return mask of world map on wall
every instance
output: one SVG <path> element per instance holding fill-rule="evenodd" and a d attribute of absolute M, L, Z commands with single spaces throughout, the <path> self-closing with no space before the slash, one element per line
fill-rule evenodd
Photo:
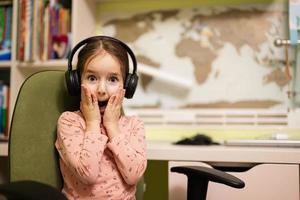
<path fill-rule="evenodd" d="M 125 103 L 130 107 L 177 108 L 283 108 L 288 106 L 287 92 L 289 87 L 289 80 L 285 67 L 284 49 L 275 47 L 273 43 L 276 38 L 284 38 L 287 13 L 277 6 L 248 6 L 246 7 L 213 7 L 147 11 L 136 13 L 124 13 L 120 14 L 102 13 L 101 18 L 101 33 L 121 39 L 128 44 L 134 51 L 139 64 L 147 65 L 160 71 L 192 82 L 192 87 L 184 88 L 179 84 L 169 83 L 145 74 L 140 74 L 140 81 L 134 99 Z"/>

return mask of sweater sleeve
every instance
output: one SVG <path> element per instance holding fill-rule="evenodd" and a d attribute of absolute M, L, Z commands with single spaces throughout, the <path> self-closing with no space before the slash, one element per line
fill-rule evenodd
<path fill-rule="evenodd" d="M 115 160 L 119 170 L 123 178 L 127 184 L 133 185 L 137 183 L 139 179 L 143 174 L 146 168 L 147 162 L 145 152 L 146 148 L 145 139 L 144 129 L 144 125 L 142 121 L 135 117 L 130 119 L 130 127 L 124 125 L 120 125 L 121 134 L 112 138 L 112 140 L 108 142 L 107 147 L 111 150 L 114 155 Z M 127 131 L 130 133 L 125 133 Z"/>
<path fill-rule="evenodd" d="M 98 133 L 85 132 L 85 124 L 83 119 L 78 113 L 72 112 L 64 112 L 60 117 L 58 121 L 57 128 L 57 137 L 55 145 L 59 153 L 61 159 L 72 173 L 74 173 L 83 183 L 88 184 L 93 184 L 96 180 L 99 173 L 99 166 L 98 162 L 100 162 L 102 156 L 108 139 L 104 134 Z"/>

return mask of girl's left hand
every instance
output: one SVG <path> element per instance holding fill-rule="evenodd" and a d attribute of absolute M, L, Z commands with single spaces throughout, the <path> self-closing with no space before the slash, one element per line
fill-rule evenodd
<path fill-rule="evenodd" d="M 113 95 L 111 96 L 105 109 L 105 110 L 103 118 L 103 124 L 107 131 L 109 138 L 111 138 L 117 134 L 119 133 L 119 129 L 118 125 L 119 119 L 121 115 L 121 111 L 123 99 L 125 94 L 125 90 L 123 88 L 119 88 L 117 92 Z"/>

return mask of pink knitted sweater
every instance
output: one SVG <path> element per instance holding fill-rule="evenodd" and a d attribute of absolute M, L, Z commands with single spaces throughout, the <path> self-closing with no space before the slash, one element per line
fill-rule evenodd
<path fill-rule="evenodd" d="M 55 144 L 60 156 L 60 166 L 64 181 L 63 192 L 69 200 L 77 199 L 84 200 L 88 199 L 115 200 L 128 200 L 135 199 L 136 184 L 145 171 L 147 162 L 145 154 L 145 142 L 144 127 L 142 121 L 135 117 L 130 117 L 122 116 L 119 121 L 119 125 L 121 134 L 113 138 L 109 141 L 104 128 L 101 125 L 101 133 L 97 132 L 94 133 L 85 131 L 85 121 L 79 110 L 75 112 L 64 112 L 60 117 L 58 121 L 57 134 L 57 139 Z"/>

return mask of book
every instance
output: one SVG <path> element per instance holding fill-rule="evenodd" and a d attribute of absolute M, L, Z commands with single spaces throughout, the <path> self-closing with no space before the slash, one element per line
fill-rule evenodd
<path fill-rule="evenodd" d="M 25 20 L 26 22 L 26 2 L 25 0 L 21 0 L 17 2 L 19 3 L 18 7 L 18 25 L 19 29 L 18 34 L 18 44 L 17 42 L 18 48 L 17 46 L 18 51 L 17 52 L 18 56 L 18 60 L 23 61 L 24 61 L 24 57 L 25 41 L 26 25 Z"/>
<path fill-rule="evenodd" d="M 8 119 L 9 113 L 8 114 L 9 102 L 9 86 L 5 84 L 0 80 L 0 132 L 1 138 L 8 135 L 9 123 Z"/>
<path fill-rule="evenodd" d="M 71 50 L 71 40 L 70 36 L 71 32 L 71 0 L 64 1 L 58 0 L 59 1 L 51 0 L 38 1 L 30 0 L 19 0 L 18 25 L 19 29 L 18 34 L 18 48 L 17 46 L 18 58 L 21 61 L 43 61 L 51 59 L 62 59 L 67 58 Z"/>
<path fill-rule="evenodd" d="M 2 41 L 4 37 L 2 36 L 4 36 L 5 28 L 5 9 L 2 5 L 0 8 L 0 41 Z"/>
<path fill-rule="evenodd" d="M 11 58 L 11 32 L 12 14 L 12 8 L 9 4 L 9 6 L 0 6 L 0 60 L 10 60 Z"/>
<path fill-rule="evenodd" d="M 3 120 L 3 114 L 4 116 L 3 111 L 4 100 L 3 91 L 3 87 L 4 83 L 0 80 L 0 137 L 3 137 L 4 135 L 4 127 L 2 122 Z"/>
<path fill-rule="evenodd" d="M 8 106 L 9 102 L 8 101 L 8 90 L 9 90 L 7 85 L 4 84 L 2 88 L 3 101 L 2 112 L 3 116 L 2 117 L 2 123 L 3 131 L 4 135 L 8 135 Z"/>

